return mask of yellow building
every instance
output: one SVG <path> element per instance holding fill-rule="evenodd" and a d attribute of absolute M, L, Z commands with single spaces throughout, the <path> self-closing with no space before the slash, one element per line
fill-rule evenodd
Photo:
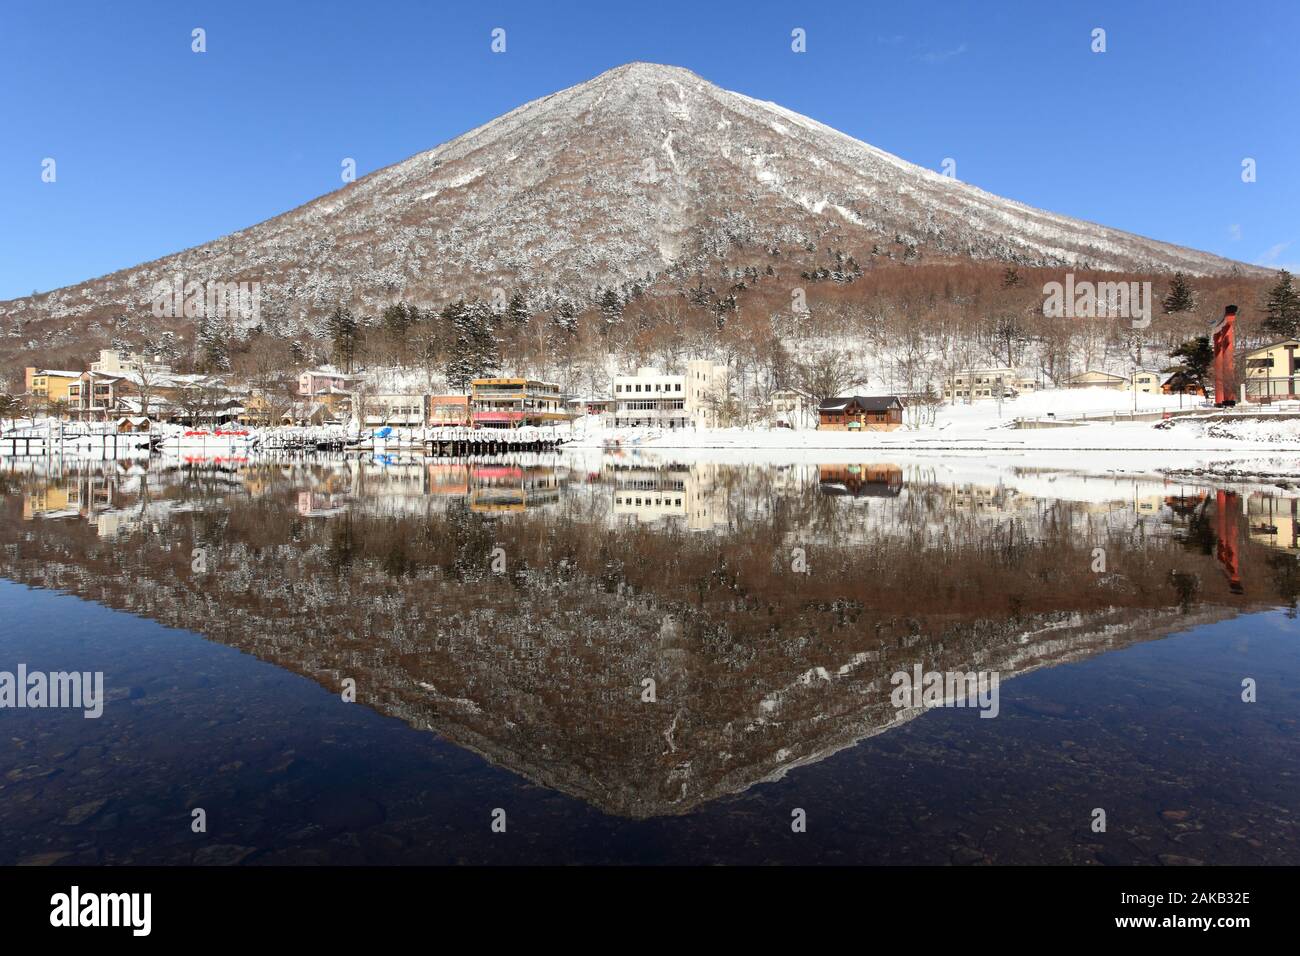
<path fill-rule="evenodd" d="M 82 373 L 77 371 L 42 369 L 27 367 L 25 371 L 25 392 L 35 398 L 45 399 L 51 402 L 68 401 L 68 390 L 70 386 L 76 384 L 80 381 Z"/>
<path fill-rule="evenodd" d="M 1067 379 L 1065 385 L 1070 388 L 1097 387 L 1110 388 L 1118 390 L 1124 390 L 1131 387 L 1129 380 L 1124 376 L 1096 370 L 1086 370 Z"/>
<path fill-rule="evenodd" d="M 484 427 L 513 428 L 528 425 L 548 425 L 570 420 L 571 416 L 565 409 L 560 387 L 555 384 L 520 378 L 485 378 L 472 380 L 471 387 L 470 405 L 473 427 L 478 428 Z"/>
<path fill-rule="evenodd" d="M 237 418 L 240 425 L 266 425 L 273 424 L 272 420 L 274 413 L 265 395 L 253 389 L 242 400 L 244 411 Z"/>
<path fill-rule="evenodd" d="M 1298 397 L 1297 381 L 1300 377 L 1300 340 L 1293 338 L 1279 341 L 1246 353 L 1244 381 L 1247 402 L 1267 402 L 1283 400 L 1294 400 Z"/>
<path fill-rule="evenodd" d="M 1146 369 L 1137 369 L 1132 373 L 1132 377 L 1125 383 L 1125 390 L 1156 394 L 1160 394 L 1162 373 L 1156 370 Z"/>

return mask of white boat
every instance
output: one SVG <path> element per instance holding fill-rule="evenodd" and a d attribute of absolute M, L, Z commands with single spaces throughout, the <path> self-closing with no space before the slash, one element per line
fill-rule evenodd
<path fill-rule="evenodd" d="M 7 431 L 0 437 L 0 449 L 12 454 L 116 454 L 150 449 L 152 436 L 146 431 L 119 430 L 118 425 L 111 423 L 85 422 L 57 422 L 47 421 Z"/>
<path fill-rule="evenodd" d="M 149 433 L 122 433 L 108 431 L 76 434 L 64 434 L 61 439 L 62 450 L 66 452 L 83 452 L 148 450 L 151 446 L 151 439 Z"/>
<path fill-rule="evenodd" d="M 237 427 L 225 428 L 188 428 L 168 433 L 162 438 L 161 445 L 165 450 L 190 450 L 223 453 L 250 450 L 258 444 L 257 436 L 248 429 Z"/>

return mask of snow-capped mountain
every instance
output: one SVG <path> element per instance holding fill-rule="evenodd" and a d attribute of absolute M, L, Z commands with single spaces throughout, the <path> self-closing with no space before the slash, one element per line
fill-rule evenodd
<path fill-rule="evenodd" d="M 684 68 L 633 62 L 529 103 L 429 151 L 375 172 L 297 209 L 199 247 L 57 291 L 0 303 L 0 331 L 32 341 L 73 328 L 107 337 L 117 316 L 138 316 L 147 327 L 155 284 L 179 273 L 188 281 L 259 281 L 261 321 L 272 328 L 316 316 L 342 301 L 364 311 L 402 299 L 434 305 L 462 294 L 487 298 L 493 288 L 553 290 L 590 303 L 596 288 L 643 281 L 677 265 L 693 270 L 737 249 L 811 259 L 810 250 L 833 246 L 865 260 L 881 245 L 926 260 L 968 259 L 1115 271 L 1221 273 L 1234 266 L 1230 260 L 1025 206 L 920 167 L 780 106 L 721 89 Z"/>

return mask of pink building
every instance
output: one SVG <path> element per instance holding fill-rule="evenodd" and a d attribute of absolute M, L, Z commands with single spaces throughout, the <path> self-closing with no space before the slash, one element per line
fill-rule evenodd
<path fill-rule="evenodd" d="M 298 393 L 303 396 L 315 396 L 348 392 L 354 389 L 361 376 L 343 373 L 333 369 L 318 369 L 300 373 Z"/>

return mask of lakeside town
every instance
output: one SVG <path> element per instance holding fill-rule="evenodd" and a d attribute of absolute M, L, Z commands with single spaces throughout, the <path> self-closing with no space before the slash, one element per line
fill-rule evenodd
<path fill-rule="evenodd" d="M 1243 352 L 1239 384 L 1230 373 L 1211 384 L 1182 366 L 1169 369 L 1134 367 L 1128 376 L 1089 368 L 1056 384 L 1040 373 L 1009 367 L 969 368 L 947 376 L 938 394 L 861 394 L 855 390 L 819 396 L 795 387 L 775 388 L 761 398 L 735 390 L 728 367 L 706 359 L 686 361 L 677 374 L 650 367 L 612 376 L 612 395 L 567 395 L 558 384 L 510 374 L 471 379 L 462 395 L 385 389 L 393 370 L 349 372 L 334 366 L 277 370 L 275 387 L 254 384 L 231 375 L 176 372 L 163 360 L 125 349 L 104 349 L 81 370 L 27 366 L 21 394 L 0 395 L 0 452 L 23 453 L 39 435 L 51 449 L 57 440 L 79 442 L 99 436 L 136 436 L 138 448 L 165 440 L 182 444 L 238 444 L 279 438 L 302 447 L 372 447 L 375 440 L 401 444 L 437 443 L 440 436 L 480 433 L 475 440 L 519 444 L 518 430 L 527 430 L 530 442 L 550 446 L 598 433 L 613 442 L 636 442 L 653 433 L 742 430 L 754 433 L 756 448 L 774 443 L 761 432 L 802 431 L 867 433 L 934 430 L 944 415 L 962 407 L 996 409 L 995 425 L 1028 428 L 1063 427 L 1076 421 L 1147 422 L 1233 410 L 1300 419 L 1297 383 L 1300 378 L 1300 340 L 1289 337 Z M 1237 397 L 1216 403 L 1216 389 Z M 986 417 L 966 417 L 989 428 Z"/>
<path fill-rule="evenodd" d="M 940 881 L 959 927 L 989 921 L 1019 940 L 1132 928 L 1237 929 L 1284 922 L 1270 878 L 1300 858 L 1300 334 L 1300 126 L 1285 123 L 1300 5 L 1102 4 L 1068 12 L 1040 3 L 907 5 L 623 4 L 175 4 L 18 4 L 0 34 L 11 88 L 0 196 L 0 865 L 15 933 L 92 928 L 179 943 L 260 935 L 365 947 L 428 924 L 431 907 L 568 941 L 643 922 L 651 896 L 618 885 L 632 868 L 741 886 L 753 867 L 862 868 L 887 923 L 929 928 Z M 564 881 L 599 882 L 577 927 Z M 461 869 L 499 867 L 519 876 L 459 879 Z M 273 892 L 257 891 L 273 867 L 295 867 Z M 672 912 L 718 910 L 704 893 Z"/>

